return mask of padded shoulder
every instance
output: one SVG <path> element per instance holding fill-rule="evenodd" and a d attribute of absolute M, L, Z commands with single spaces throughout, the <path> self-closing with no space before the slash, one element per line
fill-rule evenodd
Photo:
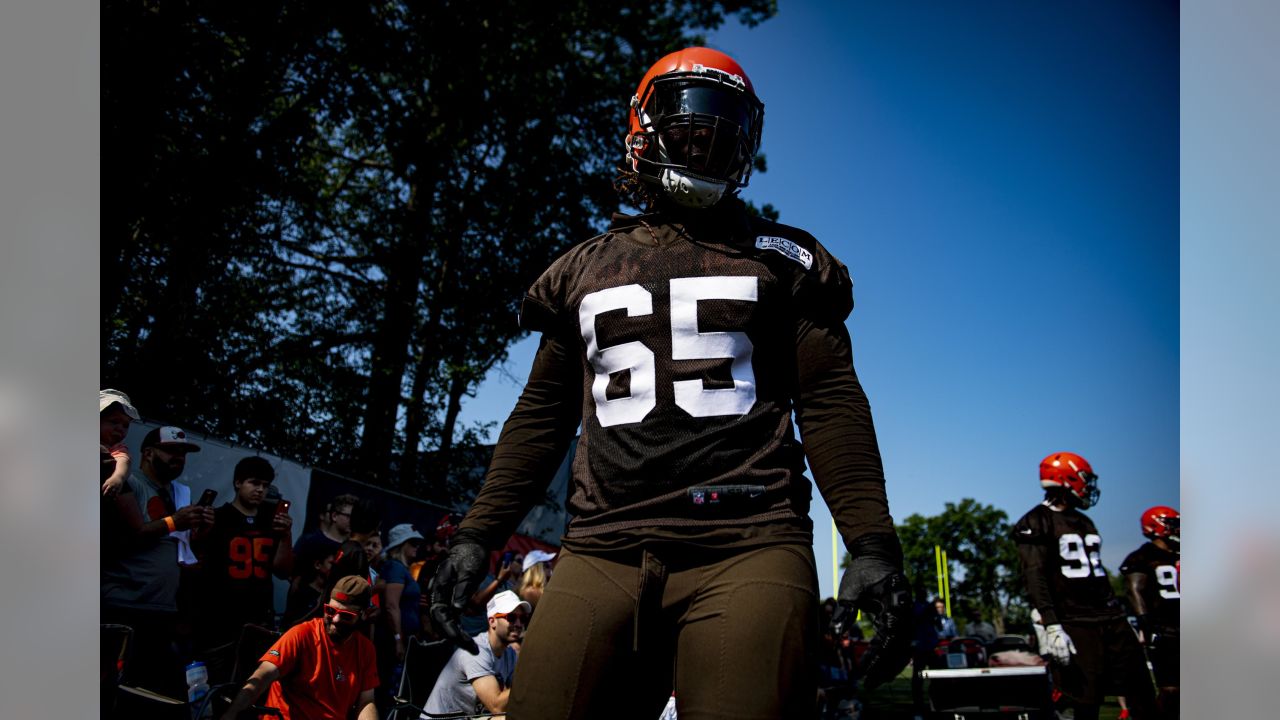
<path fill-rule="evenodd" d="M 528 290 L 522 301 L 519 319 L 520 326 L 527 330 L 541 332 L 557 332 L 574 319 L 565 317 L 565 311 L 570 284 L 575 277 L 582 258 L 589 254 L 612 233 L 605 233 L 573 246 L 549 266 Z"/>
<path fill-rule="evenodd" d="M 1053 539 L 1052 521 L 1048 514 L 1054 511 L 1042 505 L 1037 505 L 1016 522 L 1011 531 L 1011 535 L 1015 542 L 1029 544 L 1041 544 L 1049 542 Z"/>
<path fill-rule="evenodd" d="M 833 255 L 812 235 L 801 229 L 759 218 L 751 218 L 754 248 L 765 258 L 782 258 L 769 264 L 780 267 L 793 278 L 792 287 L 797 309 L 806 317 L 827 323 L 841 323 L 847 318 L 853 307 L 852 283 L 847 267 Z"/>

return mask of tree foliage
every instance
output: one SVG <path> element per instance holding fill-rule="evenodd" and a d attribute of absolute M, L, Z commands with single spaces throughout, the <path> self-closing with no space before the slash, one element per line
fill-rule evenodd
<path fill-rule="evenodd" d="M 776 11 L 770 0 L 679 1 L 656 5 L 625 0 L 352 3 L 320 4 L 270 0 L 249 5 L 132 0 L 103 5 L 103 382 L 126 389 L 149 415 L 441 501 L 452 499 L 443 482 L 459 451 L 471 455 L 483 428 L 458 426 L 460 405 L 521 334 L 515 321 L 518 299 L 537 274 L 566 247 L 598 232 L 618 203 L 610 184 L 621 155 L 626 101 L 649 64 L 731 18 L 755 25 Z"/>
<path fill-rule="evenodd" d="M 1029 611 L 1024 602 L 1017 549 L 1010 535 L 1009 518 L 1004 511 L 966 497 L 958 503 L 947 502 L 943 512 L 934 516 L 910 515 L 896 528 L 904 552 L 905 569 L 912 586 L 932 597 L 937 592 L 938 580 L 934 546 L 939 546 L 947 552 L 947 571 L 950 578 L 953 615 L 963 615 L 970 609 L 976 609 L 1002 632 L 1008 622 L 1024 622 Z M 845 554 L 845 566 L 851 559 Z"/>

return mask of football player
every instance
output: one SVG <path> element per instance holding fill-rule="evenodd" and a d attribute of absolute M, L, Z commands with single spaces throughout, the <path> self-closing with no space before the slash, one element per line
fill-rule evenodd
<path fill-rule="evenodd" d="M 1016 522 L 1011 532 L 1018 548 L 1029 600 L 1043 621 L 1046 636 L 1040 653 L 1050 655 L 1061 692 L 1074 703 L 1076 720 L 1096 720 L 1106 687 L 1113 684 L 1126 699 L 1134 719 L 1152 717 L 1154 693 L 1138 640 L 1112 587 L 1100 558 L 1102 540 L 1093 522 L 1082 511 L 1095 505 L 1100 495 L 1093 467 L 1081 456 L 1071 452 L 1057 452 L 1045 457 L 1040 466 L 1040 477 L 1045 499 Z"/>
<path fill-rule="evenodd" d="M 1178 717 L 1179 711 L 1180 540 L 1180 516 L 1177 510 L 1167 506 L 1153 506 L 1141 514 L 1142 534 L 1150 540 L 1127 556 L 1120 568 L 1126 582 L 1127 593 L 1137 618 L 1141 639 L 1146 648 L 1159 690 L 1157 702 L 1162 717 Z"/>
<path fill-rule="evenodd" d="M 761 137 L 763 106 L 740 64 L 714 49 L 688 48 L 663 57 L 647 72 L 631 100 L 619 192 L 644 215 L 615 215 L 608 232 L 571 248 L 535 282 L 523 300 L 520 322 L 542 338 L 522 396 L 504 426 L 482 489 L 462 522 L 432 585 L 430 615 L 443 634 L 470 648 L 456 620 L 482 577 L 490 549 L 499 548 L 543 493 L 580 424 L 563 552 L 526 637 L 508 708 L 512 718 L 656 717 L 675 689 L 681 717 L 809 717 L 815 711 L 818 601 L 805 458 L 854 560 L 842 580 L 837 623 L 851 623 L 855 604 L 873 617 L 878 633 L 861 669 L 869 686 L 893 678 L 910 656 L 910 606 L 900 547 L 887 506 L 883 471 L 868 402 L 853 369 L 850 337 L 844 323 L 853 303 L 847 268 L 805 231 L 751 216 L 736 193 L 746 186 Z"/>

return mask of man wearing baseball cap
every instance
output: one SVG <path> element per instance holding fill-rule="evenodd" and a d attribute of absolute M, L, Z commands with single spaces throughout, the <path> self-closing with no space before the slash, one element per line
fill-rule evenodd
<path fill-rule="evenodd" d="M 137 528 L 138 516 L 133 516 L 128 552 L 103 557 L 101 569 L 101 622 L 124 624 L 134 628 L 131 672 L 140 686 L 165 694 L 181 695 L 185 686 L 181 668 L 172 649 L 178 622 L 178 595 L 181 576 L 178 533 L 190 529 L 202 529 L 213 524 L 213 509 L 189 504 L 189 489 L 182 498 L 175 494 L 174 480 L 183 472 L 187 453 L 201 450 L 179 427 L 160 427 L 152 430 L 142 439 L 140 466 L 127 477 L 122 502 L 134 502 L 142 525 Z"/>
<path fill-rule="evenodd" d="M 378 720 L 373 691 L 378 685 L 374 646 L 359 630 L 373 594 L 368 582 L 357 575 L 342 577 L 335 585 L 321 618 L 315 618 L 291 627 L 260 659 L 260 665 L 242 688 L 223 716 L 224 720 L 233 720 L 270 686 L 266 706 L 278 709 L 283 720 L 345 720 L 353 715 L 357 720 Z"/>
<path fill-rule="evenodd" d="M 522 601 L 514 592 L 504 591 L 494 595 L 487 603 L 488 630 L 472 638 L 480 650 L 474 655 L 463 649 L 456 650 L 440 674 L 424 709 L 429 714 L 435 715 L 458 712 L 471 713 L 502 713 L 506 709 L 511 681 L 515 668 L 517 653 L 511 645 L 520 641 L 531 610 L 529 603 Z"/>

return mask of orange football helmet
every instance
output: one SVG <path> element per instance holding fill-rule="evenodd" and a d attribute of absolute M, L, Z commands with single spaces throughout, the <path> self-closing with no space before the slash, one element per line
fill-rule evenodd
<path fill-rule="evenodd" d="M 1046 489 L 1061 487 L 1067 488 L 1078 500 L 1081 507 L 1086 509 L 1096 504 L 1100 496 L 1100 491 L 1097 486 L 1097 476 L 1093 471 L 1090 464 L 1080 455 L 1068 452 L 1056 452 L 1043 459 L 1040 465 L 1040 476 L 1041 486 Z"/>
<path fill-rule="evenodd" d="M 631 100 L 626 141 L 628 163 L 641 179 L 659 186 L 676 202 L 694 208 L 708 207 L 747 184 L 762 135 L 763 106 L 743 68 L 728 55 L 708 48 L 691 47 L 666 55 L 648 70 Z"/>

